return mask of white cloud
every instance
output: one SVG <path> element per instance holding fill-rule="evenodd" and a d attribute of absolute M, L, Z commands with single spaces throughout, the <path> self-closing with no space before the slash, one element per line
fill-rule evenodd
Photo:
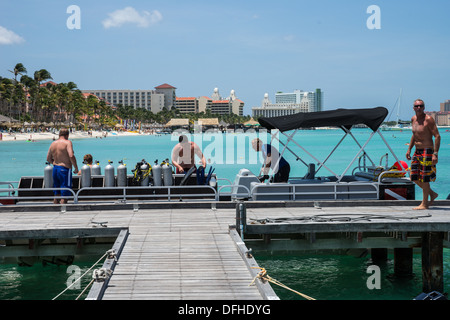
<path fill-rule="evenodd" d="M 156 10 L 150 12 L 148 11 L 144 11 L 140 13 L 132 7 L 125 7 L 127 8 L 117 10 L 113 12 L 108 14 L 110 17 L 102 21 L 102 23 L 105 29 L 115 27 L 119 27 L 126 23 L 138 25 L 136 26 L 140 27 L 147 27 L 155 24 L 162 20 L 162 16 L 160 12 Z"/>
<path fill-rule="evenodd" d="M 9 30 L 1 26 L 0 27 L 0 45 L 5 45 L 21 43 L 25 41 L 24 39 L 12 31 Z"/>

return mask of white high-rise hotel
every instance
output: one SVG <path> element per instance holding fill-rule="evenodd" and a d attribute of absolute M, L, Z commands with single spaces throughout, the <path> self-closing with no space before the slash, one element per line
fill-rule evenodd
<path fill-rule="evenodd" d="M 261 117 L 272 117 L 289 115 L 302 112 L 311 112 L 322 111 L 323 101 L 323 92 L 319 89 L 314 90 L 316 91 L 308 92 L 300 90 L 295 90 L 291 93 L 286 93 L 278 92 L 275 96 L 275 103 L 272 103 L 269 99 L 268 93 L 265 94 L 261 106 L 252 108 L 252 115 L 254 118 Z"/>

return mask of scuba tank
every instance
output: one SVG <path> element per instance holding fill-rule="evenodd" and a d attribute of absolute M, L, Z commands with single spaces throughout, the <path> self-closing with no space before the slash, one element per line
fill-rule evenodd
<path fill-rule="evenodd" d="M 172 186 L 173 182 L 172 170 L 168 159 L 164 160 L 161 165 L 162 166 L 162 170 L 164 186 Z"/>
<path fill-rule="evenodd" d="M 48 162 L 46 162 L 47 165 L 44 170 L 44 188 L 52 188 L 53 186 L 53 169 L 52 165 Z"/>
<path fill-rule="evenodd" d="M 100 168 L 99 162 L 97 159 L 93 165 L 92 164 L 91 170 L 91 174 L 94 175 L 101 175 L 101 166 Z"/>
<path fill-rule="evenodd" d="M 87 187 L 91 187 L 91 168 L 87 163 L 86 161 L 83 161 L 84 164 L 81 169 L 81 186 L 82 188 Z"/>
<path fill-rule="evenodd" d="M 104 186 L 107 187 L 113 187 L 115 186 L 114 175 L 114 167 L 111 165 L 112 161 L 110 160 L 108 160 L 108 164 L 109 165 L 105 166 L 105 171 Z"/>
<path fill-rule="evenodd" d="M 149 176 L 151 168 L 150 167 L 148 163 L 143 159 L 142 161 L 142 165 L 140 166 L 140 170 L 142 175 L 141 180 L 140 179 L 141 186 L 149 186 Z"/>
<path fill-rule="evenodd" d="M 122 160 L 118 162 L 120 164 L 117 169 L 117 186 L 122 187 L 126 187 L 127 185 L 127 169 L 125 164 L 123 164 L 123 160 Z"/>
<path fill-rule="evenodd" d="M 161 186 L 162 184 L 162 169 L 160 165 L 158 163 L 158 159 L 157 161 L 156 159 L 155 164 L 152 168 L 153 185 L 156 186 Z"/>

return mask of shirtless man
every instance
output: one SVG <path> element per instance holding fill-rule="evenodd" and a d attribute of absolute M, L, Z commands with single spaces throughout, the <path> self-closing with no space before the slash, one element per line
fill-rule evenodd
<path fill-rule="evenodd" d="M 415 116 L 413 116 L 411 121 L 412 125 L 412 137 L 406 155 L 407 160 L 412 160 L 411 165 L 411 181 L 415 182 L 423 191 L 423 198 L 422 203 L 414 210 L 422 210 L 427 209 L 439 195 L 431 189 L 430 182 L 436 180 L 436 165 L 438 161 L 438 153 L 440 146 L 440 142 L 441 138 L 434 120 L 431 116 L 424 114 L 425 104 L 422 99 L 417 99 L 414 103 Z M 415 145 L 415 153 L 411 159 L 411 149 Z M 430 202 L 428 199 L 430 196 Z M 433 143 L 434 136 L 434 145 Z"/>
<path fill-rule="evenodd" d="M 55 141 L 50 145 L 47 156 L 47 161 L 53 164 L 53 180 L 54 182 L 53 187 L 58 188 L 72 188 L 72 165 L 74 168 L 74 173 L 78 173 L 78 168 L 76 159 L 74 154 L 72 142 L 68 140 L 69 134 L 68 129 L 62 128 L 59 133 L 59 139 Z M 67 190 L 54 190 L 55 196 L 61 195 L 62 196 L 70 196 L 71 192 Z M 67 203 L 67 199 L 61 199 L 59 203 L 63 204 Z M 54 204 L 59 204 L 58 199 L 54 199 Z"/>
<path fill-rule="evenodd" d="M 172 153 L 172 162 L 176 169 L 176 173 L 182 173 L 189 170 L 190 168 L 195 167 L 195 154 L 201 159 L 202 165 L 205 169 L 206 165 L 206 160 L 198 145 L 193 142 L 189 142 L 187 136 L 182 134 L 179 138 L 179 143 L 173 148 Z"/>

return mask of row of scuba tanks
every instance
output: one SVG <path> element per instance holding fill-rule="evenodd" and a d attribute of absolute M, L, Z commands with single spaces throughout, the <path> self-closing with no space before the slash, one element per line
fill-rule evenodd
<path fill-rule="evenodd" d="M 135 169 L 132 170 L 133 176 L 131 185 L 136 186 L 148 186 L 151 184 L 150 177 L 152 177 L 152 186 L 173 186 L 172 166 L 167 159 L 159 164 L 157 159 L 154 165 L 152 166 L 143 159 L 143 160 L 137 163 Z M 117 177 L 115 174 L 115 169 L 112 163 L 114 162 L 108 159 L 108 165 L 105 166 L 104 171 L 104 187 L 124 187 L 128 186 L 128 177 L 127 168 L 123 161 L 119 161 L 119 165 L 117 168 Z M 84 164 L 81 169 L 81 187 L 91 187 L 92 182 L 91 179 L 92 176 L 101 176 L 101 168 L 97 160 L 91 167 L 83 161 Z M 51 188 L 53 185 L 53 180 L 52 176 L 53 168 L 48 162 L 44 172 L 44 188 Z"/>

